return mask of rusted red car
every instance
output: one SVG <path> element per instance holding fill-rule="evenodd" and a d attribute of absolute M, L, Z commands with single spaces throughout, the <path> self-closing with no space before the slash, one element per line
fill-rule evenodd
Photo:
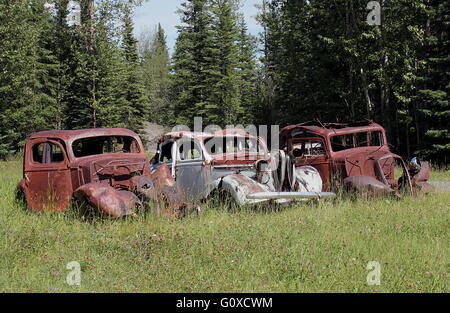
<path fill-rule="evenodd" d="M 318 170 L 323 180 L 324 190 L 331 190 L 334 186 L 339 188 L 343 186 L 349 190 L 372 194 L 392 194 L 399 195 L 403 189 L 412 192 L 422 191 L 427 193 L 432 189 L 428 181 L 430 170 L 427 162 L 414 161 L 408 164 L 398 155 L 391 152 L 386 137 L 384 128 L 380 125 L 371 121 L 366 121 L 351 123 L 322 123 L 318 121 L 313 121 L 285 127 L 280 134 L 280 146 L 292 160 L 296 167 L 308 165 L 312 166 Z"/>
<path fill-rule="evenodd" d="M 175 216 L 182 216 L 191 206 L 184 201 L 183 195 L 176 185 L 167 166 L 162 167 L 152 174 L 150 170 L 149 162 L 142 143 L 138 135 L 130 130 L 121 128 L 107 129 L 66 130 L 43 131 L 33 134 L 27 141 L 24 149 L 23 172 L 23 177 L 18 186 L 18 193 L 22 195 L 28 208 L 33 211 L 64 211 L 72 200 L 85 201 L 99 211 L 111 217 L 118 217 L 135 214 L 133 209 L 143 205 L 145 200 L 152 200 L 158 212 L 164 207 L 170 209 Z"/>

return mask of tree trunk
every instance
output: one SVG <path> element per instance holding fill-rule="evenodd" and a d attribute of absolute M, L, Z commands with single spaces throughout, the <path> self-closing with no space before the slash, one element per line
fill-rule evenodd
<path fill-rule="evenodd" d="M 94 46 L 94 30 L 95 32 L 94 23 L 94 0 L 88 0 L 88 14 L 89 36 L 88 47 L 90 51 L 92 51 Z"/>
<path fill-rule="evenodd" d="M 360 70 L 361 74 L 362 84 L 364 94 L 366 101 L 366 110 L 367 118 L 370 119 L 372 118 L 373 114 L 373 105 L 370 97 L 368 88 L 367 79 L 366 75 L 362 67 Z"/>
<path fill-rule="evenodd" d="M 94 4 L 94 0 L 88 0 L 88 16 L 89 34 L 88 49 L 91 57 L 93 60 L 94 56 L 95 26 L 94 16 L 95 12 Z M 96 98 L 96 84 L 95 73 L 93 73 L 92 76 L 92 101 L 93 117 L 92 115 L 93 121 L 93 127 L 96 128 L 97 126 L 97 121 Z"/>

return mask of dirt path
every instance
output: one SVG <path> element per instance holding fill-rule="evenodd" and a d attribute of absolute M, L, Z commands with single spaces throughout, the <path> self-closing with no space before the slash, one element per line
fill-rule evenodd
<path fill-rule="evenodd" d="M 435 191 L 440 192 L 450 192 L 450 182 L 445 182 L 446 181 L 442 182 L 430 182 L 430 184 L 432 184 L 435 189 Z"/>
<path fill-rule="evenodd" d="M 145 139 L 146 143 L 146 149 L 147 151 L 152 153 L 156 151 L 156 149 L 157 143 L 161 135 L 165 134 L 165 130 L 163 126 L 153 123 L 148 122 L 144 122 L 144 125 L 143 134 L 141 134 L 142 138 Z"/>

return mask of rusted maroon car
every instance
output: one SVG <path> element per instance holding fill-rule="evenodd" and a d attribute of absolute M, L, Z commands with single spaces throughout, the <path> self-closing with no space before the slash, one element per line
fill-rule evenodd
<path fill-rule="evenodd" d="M 18 193 L 23 196 L 28 208 L 33 211 L 62 211 L 67 208 L 71 200 L 85 201 L 100 212 L 112 217 L 119 217 L 129 215 L 134 215 L 134 209 L 138 206 L 142 206 L 145 200 L 153 200 L 157 210 L 161 210 L 163 206 L 170 209 L 177 216 L 183 215 L 190 206 L 184 202 L 181 192 L 177 187 L 168 167 L 163 166 L 151 175 L 149 163 L 142 142 L 137 134 L 129 130 L 121 128 L 107 129 L 66 130 L 44 131 L 33 134 L 26 143 L 24 152 L 23 171 L 23 177 L 18 186 Z"/>
<path fill-rule="evenodd" d="M 402 190 L 413 192 L 419 191 L 427 192 L 431 190 L 431 185 L 427 182 L 430 170 L 427 162 L 420 162 L 416 161 L 406 164 L 400 156 L 390 151 L 384 128 L 380 125 L 371 121 L 365 121 L 345 124 L 335 123 L 322 123 L 318 121 L 313 121 L 285 127 L 280 134 L 280 147 L 289 155 L 296 167 L 308 165 L 312 166 L 318 170 L 322 178 L 325 190 L 331 190 L 333 186 L 339 187 L 343 186 L 348 190 L 371 194 L 392 194 L 399 195 Z"/>
<path fill-rule="evenodd" d="M 156 171 L 162 166 L 168 166 L 178 186 L 190 201 L 195 202 L 202 201 L 209 197 L 212 192 L 216 192 L 229 195 L 238 205 L 255 204 L 264 202 L 285 203 L 323 198 L 334 198 L 335 194 L 331 192 L 322 192 L 322 182 L 318 171 L 311 167 L 300 167 L 294 172 L 286 166 L 284 154 L 277 151 L 268 151 L 267 146 L 263 138 L 252 135 L 242 129 L 227 129 L 213 132 L 192 132 L 184 131 L 167 133 L 159 141 L 157 153 L 152 160 L 152 169 Z"/>

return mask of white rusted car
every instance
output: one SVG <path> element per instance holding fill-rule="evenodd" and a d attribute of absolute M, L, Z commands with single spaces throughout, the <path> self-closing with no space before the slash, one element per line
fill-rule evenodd
<path fill-rule="evenodd" d="M 168 166 L 178 186 L 184 193 L 185 198 L 190 201 L 197 201 L 206 199 L 213 191 L 218 190 L 228 193 L 239 205 L 248 204 L 254 204 L 266 201 L 272 201 L 278 203 L 324 198 L 334 198 L 336 194 L 329 192 L 322 192 L 322 180 L 317 170 L 311 166 L 295 167 L 290 158 L 281 151 L 269 152 L 266 144 L 261 137 L 256 137 L 240 129 L 228 129 L 212 133 L 200 132 L 173 132 L 165 134 L 159 141 L 157 152 L 151 162 L 153 172 L 164 163 Z"/>

